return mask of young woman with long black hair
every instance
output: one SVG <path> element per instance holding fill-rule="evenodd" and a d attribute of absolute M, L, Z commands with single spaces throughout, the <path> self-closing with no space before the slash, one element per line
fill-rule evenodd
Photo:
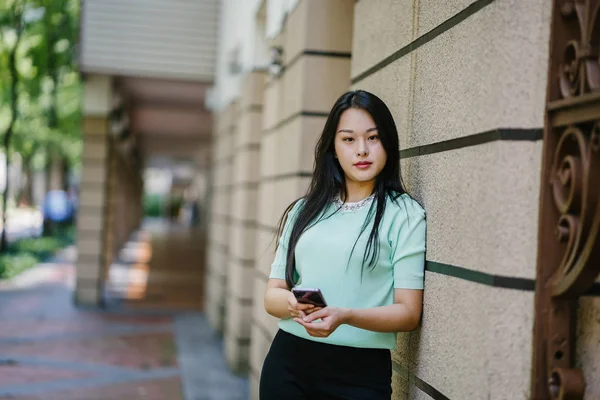
<path fill-rule="evenodd" d="M 306 195 L 288 207 L 280 222 L 279 241 L 264 300 L 266 312 L 280 319 L 279 328 L 263 366 L 260 384 L 260 400 L 327 399 L 389 399 L 391 394 L 391 363 L 389 350 L 396 347 L 396 333 L 415 329 L 419 323 L 422 310 L 425 252 L 425 213 L 421 206 L 406 193 L 400 177 L 399 146 L 398 133 L 390 111 L 383 101 L 369 92 L 358 90 L 345 93 L 335 103 L 329 115 L 316 148 L 313 178 Z M 294 288 L 319 288 L 328 304 L 322 308 L 299 302 L 290 290 Z"/>

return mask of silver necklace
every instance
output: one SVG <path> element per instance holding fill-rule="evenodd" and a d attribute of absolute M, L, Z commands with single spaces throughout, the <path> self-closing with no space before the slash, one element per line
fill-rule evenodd
<path fill-rule="evenodd" d="M 370 203 L 371 203 L 375 196 L 375 194 L 371 194 L 371 195 L 364 199 L 357 202 L 349 203 L 343 203 L 339 195 L 334 199 L 334 204 L 339 208 L 341 212 L 356 212 Z"/>

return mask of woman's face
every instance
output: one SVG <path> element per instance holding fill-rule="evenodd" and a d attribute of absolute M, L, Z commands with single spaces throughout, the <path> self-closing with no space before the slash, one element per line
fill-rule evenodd
<path fill-rule="evenodd" d="M 343 112 L 339 121 L 334 142 L 335 153 L 346 177 L 347 183 L 356 183 L 361 184 L 370 183 L 374 185 L 376 178 L 385 166 L 387 159 L 387 155 L 379 136 L 375 122 L 369 113 L 363 109 L 351 108 Z"/>

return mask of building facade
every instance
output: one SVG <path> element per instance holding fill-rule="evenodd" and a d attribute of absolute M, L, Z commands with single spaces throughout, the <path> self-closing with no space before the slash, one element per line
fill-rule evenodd
<path fill-rule="evenodd" d="M 262 364 L 278 323 L 264 311 L 262 302 L 273 254 L 277 222 L 288 204 L 305 193 L 312 171 L 314 147 L 332 103 L 347 89 L 364 89 L 379 95 L 392 110 L 400 135 L 402 175 L 409 192 L 426 208 L 428 222 L 424 309 L 421 327 L 412 332 L 399 334 L 397 350 L 392 354 L 394 398 L 525 399 L 537 396 L 532 389 L 546 372 L 535 366 L 534 359 L 544 359 L 547 342 L 533 330 L 545 324 L 547 315 L 536 309 L 536 283 L 539 303 L 544 296 L 538 277 L 544 276 L 543 246 L 554 246 L 540 236 L 540 194 L 547 179 L 543 148 L 554 145 L 545 139 L 547 88 L 561 84 L 548 74 L 550 40 L 562 40 L 562 33 L 550 33 L 560 25 L 550 21 L 570 12 L 596 16 L 598 2 L 566 2 L 495 0 L 435 1 L 373 0 L 259 0 L 247 1 L 223 0 L 216 77 L 209 101 L 215 116 L 212 156 L 212 183 L 206 309 L 214 328 L 223 333 L 227 358 L 233 370 L 250 373 L 253 399 L 257 399 L 257 387 Z M 569 303 L 577 322 L 566 346 L 574 346 L 568 361 L 556 352 L 554 361 L 583 369 L 586 399 L 600 398 L 600 351 L 600 303 L 597 286 L 589 282 L 584 296 L 574 295 Z M 563 385 L 572 376 L 563 369 L 554 373 L 563 376 Z M 547 304 L 560 304 L 550 297 Z"/>

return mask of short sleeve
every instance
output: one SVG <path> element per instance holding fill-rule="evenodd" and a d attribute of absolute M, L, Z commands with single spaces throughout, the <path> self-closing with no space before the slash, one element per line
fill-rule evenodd
<path fill-rule="evenodd" d="M 285 280 L 286 263 L 289 240 L 293 226 L 296 220 L 299 209 L 303 200 L 299 200 L 292 208 L 289 212 L 286 219 L 282 233 L 279 239 L 277 248 L 274 260 L 271 266 L 271 271 L 269 278 Z"/>
<path fill-rule="evenodd" d="M 424 285 L 425 254 L 426 242 L 426 223 L 425 212 L 417 202 L 411 199 L 405 199 L 406 210 L 400 210 L 397 217 L 405 219 L 402 223 L 395 225 L 396 231 L 391 234 L 398 239 L 394 242 L 395 247 L 392 251 L 392 263 L 395 289 L 423 289 Z"/>

